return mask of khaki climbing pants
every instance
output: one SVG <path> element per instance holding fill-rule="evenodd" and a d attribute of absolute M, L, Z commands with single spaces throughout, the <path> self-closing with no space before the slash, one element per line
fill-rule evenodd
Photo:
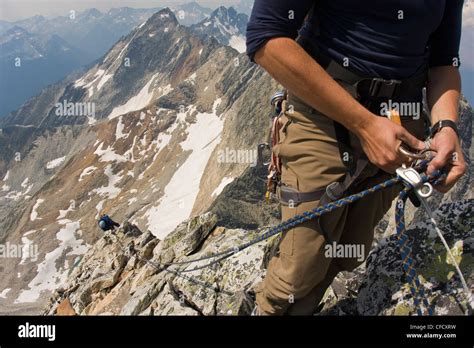
<path fill-rule="evenodd" d="M 256 288 L 256 299 L 260 315 L 312 315 L 335 277 L 341 271 L 351 271 L 363 262 L 360 256 L 342 257 L 330 257 L 326 252 L 326 239 L 313 220 L 288 231 L 282 235 L 278 253 L 270 261 L 265 279 Z M 324 188 L 329 184 L 343 179 L 348 169 L 342 162 L 333 121 L 290 94 L 286 106 L 286 111 L 281 120 L 283 127 L 280 133 L 280 142 L 274 149 L 275 153 L 280 156 L 283 164 L 282 173 L 282 183 L 301 192 L 311 192 Z M 373 240 L 374 228 L 391 206 L 392 202 L 402 187 L 397 186 L 369 196 L 357 202 L 324 216 L 320 220 L 320 226 L 339 247 L 350 245 L 364 251 L 363 260 L 368 256 Z M 370 164 L 349 190 L 349 194 L 360 192 L 390 178 L 390 175 Z M 284 221 L 298 214 L 314 209 L 319 205 L 319 201 L 302 203 L 296 207 L 282 206 L 282 220 Z M 415 136 L 422 140 L 424 133 L 424 121 L 405 118 L 402 125 Z M 359 141 L 351 133 L 351 146 L 357 151 L 361 150 Z"/>

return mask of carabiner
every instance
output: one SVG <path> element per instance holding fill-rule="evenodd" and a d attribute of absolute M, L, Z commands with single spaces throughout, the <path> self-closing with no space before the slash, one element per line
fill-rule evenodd
<path fill-rule="evenodd" d="M 428 152 L 432 152 L 436 153 L 437 151 L 433 149 L 429 148 L 423 150 L 417 153 L 414 152 L 408 149 L 407 149 L 403 144 L 398 147 L 398 151 L 402 154 L 410 158 L 411 159 L 421 160 L 428 159 Z"/>

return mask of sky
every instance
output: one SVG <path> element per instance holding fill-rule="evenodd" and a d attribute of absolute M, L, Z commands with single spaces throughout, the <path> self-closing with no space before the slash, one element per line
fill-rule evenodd
<path fill-rule="evenodd" d="M 0 0 L 0 20 L 13 21 L 37 15 L 52 16 L 65 15 L 71 10 L 79 11 L 90 8 L 96 8 L 102 11 L 117 7 L 122 7 L 126 6 L 140 8 L 150 8 L 190 2 L 194 0 Z M 216 8 L 221 5 L 230 5 L 237 2 L 236 0 L 195 0 L 201 5 L 212 8 Z"/>

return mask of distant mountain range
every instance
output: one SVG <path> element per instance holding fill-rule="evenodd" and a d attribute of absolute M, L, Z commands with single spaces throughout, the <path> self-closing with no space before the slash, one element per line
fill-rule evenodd
<path fill-rule="evenodd" d="M 5 116 L 22 105 L 28 98 L 34 96 L 44 87 L 63 78 L 73 71 L 100 58 L 122 37 L 129 34 L 134 28 L 143 23 L 160 9 L 139 9 L 125 7 L 112 9 L 105 13 L 93 8 L 80 13 L 48 19 L 42 16 L 36 16 L 15 22 L 0 21 L 0 117 Z M 180 24 L 188 26 L 196 25 L 195 29 L 203 35 L 215 36 L 221 43 L 232 46 L 241 52 L 245 44 L 245 28 L 248 17 L 231 9 L 221 8 L 215 11 L 201 6 L 195 2 L 174 6 L 172 10 Z M 15 58 L 20 58 L 24 64 L 19 66 L 15 62 Z M 197 23 L 213 23 L 207 28 Z"/>
<path fill-rule="evenodd" d="M 228 45 L 232 47 L 241 53 L 246 51 L 246 29 L 249 18 L 246 14 L 239 13 L 232 7 L 228 8 L 224 7 L 219 7 L 208 17 L 199 23 L 190 27 L 197 33 L 204 36 L 214 36 L 221 44 Z"/>
<path fill-rule="evenodd" d="M 61 79 L 72 71 L 91 61 L 91 55 L 71 45 L 56 34 L 33 34 L 18 26 L 14 26 L 7 30 L 0 38 L 0 115 L 3 115 L 19 107 L 28 98 L 36 94 L 45 86 Z"/>

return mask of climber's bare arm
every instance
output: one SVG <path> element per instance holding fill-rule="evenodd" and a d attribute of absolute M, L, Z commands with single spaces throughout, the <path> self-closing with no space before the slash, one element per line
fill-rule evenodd
<path fill-rule="evenodd" d="M 357 101 L 343 88 L 311 57 L 293 40 L 288 38 L 275 38 L 268 41 L 255 55 L 255 61 L 267 71 L 286 88 L 308 104 L 343 125 L 359 137 L 365 152 L 371 162 L 388 172 L 393 172 L 404 163 L 405 158 L 398 153 L 397 149 L 401 141 L 414 149 L 423 149 L 423 143 L 407 132 L 403 127 L 399 126 L 385 118 L 379 117 L 370 112 Z"/>
<path fill-rule="evenodd" d="M 439 121 L 448 119 L 457 122 L 458 118 L 459 103 L 461 87 L 461 80 L 459 71 L 456 67 L 444 66 L 430 69 L 427 91 L 428 102 L 431 113 L 431 120 L 433 125 Z M 436 189 L 446 193 L 462 176 L 466 170 L 466 165 L 458 137 L 453 129 L 446 127 L 441 130 L 435 137 L 433 141 L 432 147 L 438 151 L 436 156 L 431 163 L 429 170 L 430 173 L 437 169 L 446 168 L 448 171 L 448 176 L 445 182 Z"/>

